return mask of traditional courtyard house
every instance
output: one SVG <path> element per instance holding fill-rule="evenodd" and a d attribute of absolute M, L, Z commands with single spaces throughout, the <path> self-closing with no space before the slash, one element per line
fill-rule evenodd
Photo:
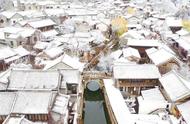
<path fill-rule="evenodd" d="M 180 65 L 179 64 L 178 60 L 172 52 L 171 54 L 169 50 L 168 52 L 167 50 L 163 48 L 159 49 L 151 48 L 146 50 L 147 55 L 150 60 L 150 63 L 152 63 L 156 65 L 158 67 L 161 74 L 164 74 L 170 71 L 175 68 L 179 68 Z"/>
<path fill-rule="evenodd" d="M 148 89 L 159 85 L 159 83 L 158 79 L 160 78 L 160 74 L 158 69 L 155 65 L 149 64 L 144 64 L 140 65 L 136 64 L 128 64 L 130 65 L 124 64 L 126 65 L 114 65 L 113 70 L 113 74 L 114 78 L 116 81 L 115 86 L 116 84 L 116 87 L 120 88 L 121 91 L 125 91 L 130 94 L 139 95 L 141 90 L 144 89 Z"/>
<path fill-rule="evenodd" d="M 2 124 L 3 122 L 6 118 L 11 112 L 12 106 L 14 102 L 16 95 L 16 93 L 12 92 L 0 92 L 0 123 Z"/>
<path fill-rule="evenodd" d="M 157 48 L 160 46 L 160 42 L 157 40 L 143 40 L 133 39 L 129 39 L 127 44 L 130 48 L 131 47 L 138 49 L 141 56 L 142 57 L 146 57 L 146 52 L 145 51 L 146 49 L 154 47 Z"/>
<path fill-rule="evenodd" d="M 164 116 L 167 116 L 163 112 L 158 114 L 131 114 L 131 111 L 129 107 L 126 103 L 127 100 L 123 98 L 122 94 L 121 93 L 114 85 L 114 84 L 113 80 L 109 79 L 105 79 L 104 82 L 105 87 L 104 88 L 104 95 L 106 104 L 111 122 L 114 124 L 143 124 L 147 123 L 152 124 L 166 124 L 173 123 L 173 124 L 178 120 L 174 117 L 169 114 L 167 119 L 166 117 L 164 120 Z M 145 110 L 147 106 L 148 105 L 146 105 Z"/>
<path fill-rule="evenodd" d="M 162 87 L 160 88 L 163 90 L 161 90 L 164 96 L 167 100 L 168 101 L 171 103 L 172 103 L 172 113 L 176 114 L 174 115 L 178 114 L 178 113 L 177 109 L 175 105 L 178 104 L 179 104 L 186 101 L 186 100 L 190 98 L 190 90 L 189 81 L 184 78 L 176 72 L 174 71 L 170 71 L 172 72 L 169 72 L 162 76 L 159 80 L 161 84 Z"/>
<path fill-rule="evenodd" d="M 8 90 L 13 91 L 20 91 L 25 90 L 39 91 L 39 90 L 43 91 L 47 90 L 51 91 L 57 91 L 60 85 L 61 79 L 61 75 L 56 71 L 48 71 L 30 70 L 12 70 L 9 79 L 9 83 Z"/>

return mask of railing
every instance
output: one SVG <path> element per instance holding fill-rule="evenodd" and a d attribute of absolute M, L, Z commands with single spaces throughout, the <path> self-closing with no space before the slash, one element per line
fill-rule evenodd
<path fill-rule="evenodd" d="M 83 72 L 83 78 L 86 79 L 102 79 L 111 78 L 112 74 L 112 73 L 105 72 L 93 71 L 87 71 Z"/>

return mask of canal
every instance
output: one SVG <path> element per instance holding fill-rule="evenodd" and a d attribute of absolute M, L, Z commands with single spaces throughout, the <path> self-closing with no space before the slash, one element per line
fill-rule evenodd
<path fill-rule="evenodd" d="M 109 117 L 104 100 L 104 96 L 102 91 L 99 87 L 99 83 L 98 85 L 97 81 L 90 81 L 87 86 L 87 87 L 84 92 L 84 98 L 85 98 L 84 102 L 85 104 L 83 114 L 84 124 L 111 124 Z"/>

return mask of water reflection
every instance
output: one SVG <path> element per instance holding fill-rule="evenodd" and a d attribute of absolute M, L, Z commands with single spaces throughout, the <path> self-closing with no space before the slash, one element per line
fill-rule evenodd
<path fill-rule="evenodd" d="M 110 124 L 109 119 L 109 118 L 104 101 L 104 97 L 102 91 L 102 90 L 98 89 L 100 90 L 95 91 L 91 91 L 87 88 L 86 90 L 85 88 L 84 98 L 85 96 L 85 103 L 84 114 L 83 112 L 84 116 L 84 124 Z M 97 87 L 97 84 L 93 83 L 89 86 L 87 86 L 91 89 L 96 89 L 93 87 Z"/>

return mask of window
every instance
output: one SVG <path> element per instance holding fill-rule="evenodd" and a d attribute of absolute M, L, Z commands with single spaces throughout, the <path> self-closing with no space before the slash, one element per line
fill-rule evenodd
<path fill-rule="evenodd" d="M 34 37 L 34 41 L 37 41 L 37 37 Z"/>
<path fill-rule="evenodd" d="M 4 23 L 4 20 L 2 19 L 1 18 L 0 23 Z"/>
<path fill-rule="evenodd" d="M 11 46 L 15 45 L 14 44 L 13 41 L 10 41 Z"/>

